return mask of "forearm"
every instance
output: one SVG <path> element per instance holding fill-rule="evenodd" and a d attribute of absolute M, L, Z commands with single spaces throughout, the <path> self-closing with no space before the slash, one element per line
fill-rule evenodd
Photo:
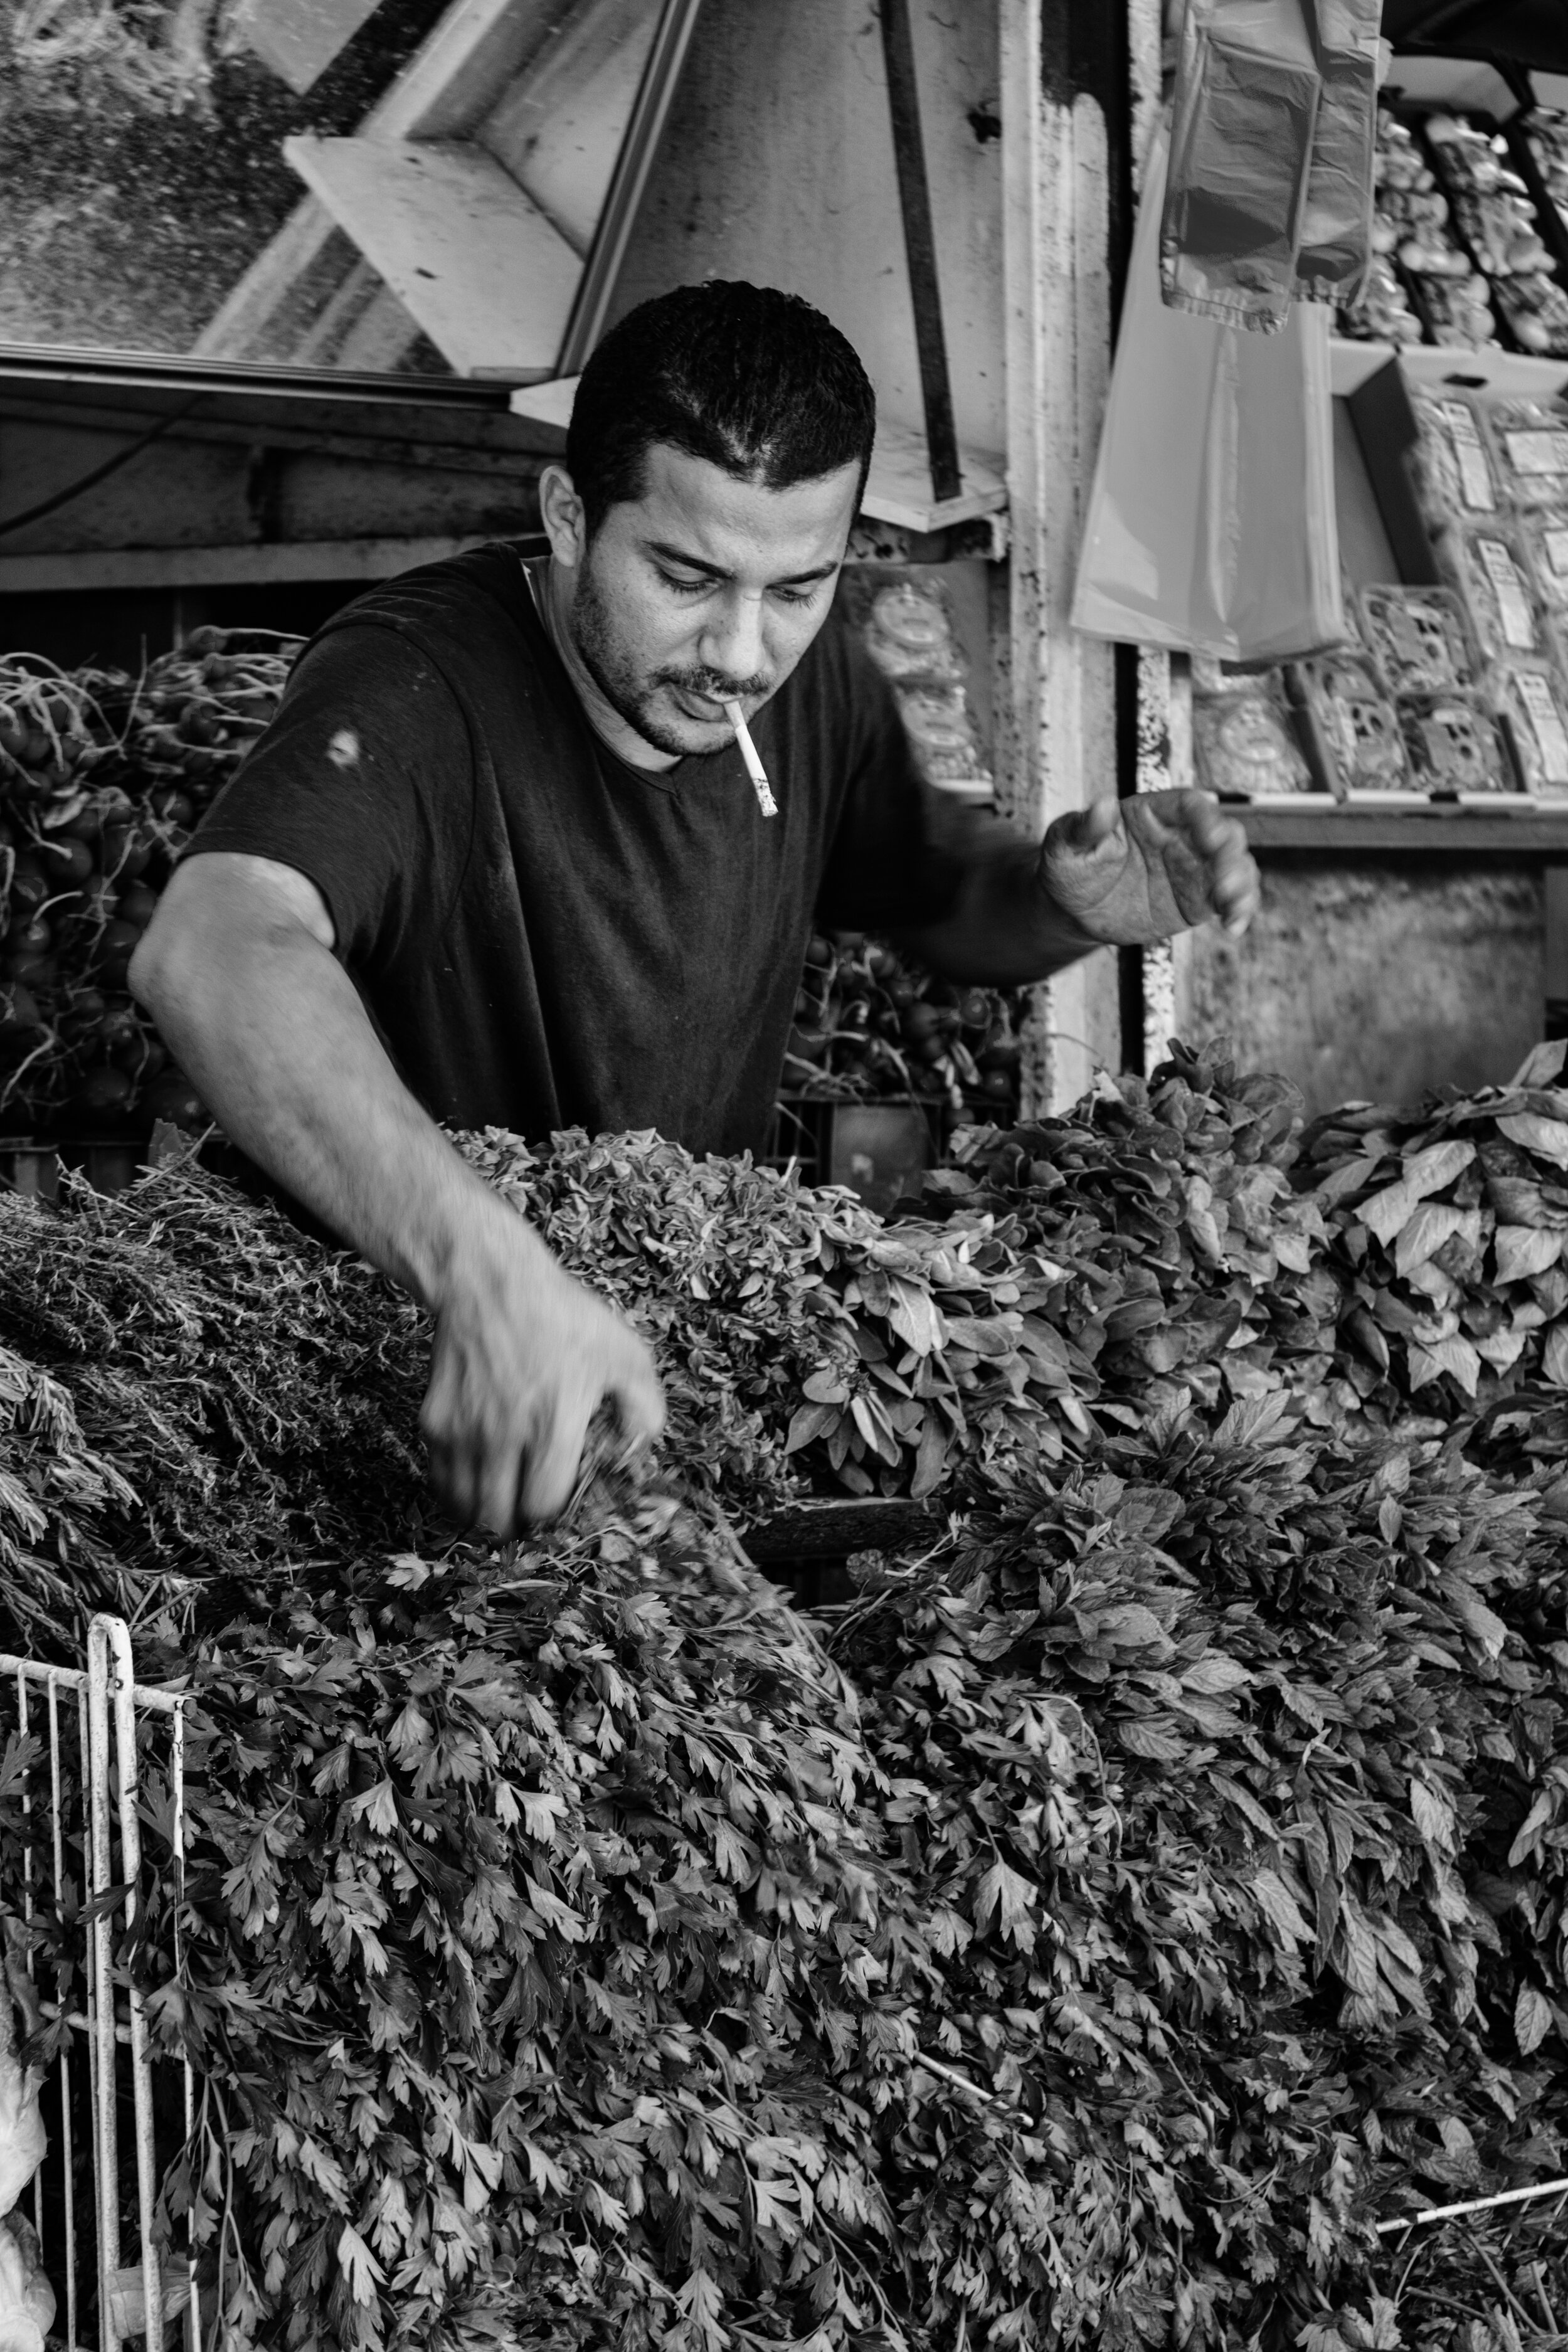
<path fill-rule="evenodd" d="M 951 912 L 940 922 L 901 936 L 900 940 L 932 970 L 950 979 L 1005 988 L 1043 979 L 1084 957 L 1100 945 L 1050 896 L 1041 878 L 1039 847 L 993 826 L 971 845 L 963 860 L 958 897 Z"/>
<path fill-rule="evenodd" d="M 230 913 L 186 923 L 170 938 L 150 933 L 132 974 L 132 986 L 227 1136 L 321 1220 L 434 1309 L 467 1277 L 496 1218 L 511 1219 L 402 1085 L 348 977 L 329 950 L 288 923 Z"/>

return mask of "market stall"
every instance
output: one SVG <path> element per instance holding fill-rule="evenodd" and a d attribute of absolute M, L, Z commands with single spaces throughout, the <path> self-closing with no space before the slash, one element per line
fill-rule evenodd
<path fill-rule="evenodd" d="M 428 293 L 442 368 L 416 389 L 363 323 L 437 286 L 421 262 L 351 249 L 322 205 L 399 140 L 408 167 L 468 143 L 489 173 L 516 169 L 520 203 L 552 205 L 584 254 L 579 328 L 679 272 L 727 270 L 794 283 L 837 311 L 854 310 L 880 394 L 879 440 L 844 593 L 850 617 L 894 685 L 923 764 L 944 791 L 984 803 L 1000 792 L 1032 824 L 1035 772 L 1008 701 L 1006 645 L 1030 625 L 1008 593 L 1002 281 L 1027 268 L 1004 231 L 999 104 L 1009 20 L 978 16 L 953 39 L 931 22 L 913 26 L 897 121 L 882 45 L 826 5 L 773 28 L 775 79 L 757 72 L 745 10 L 663 10 L 582 9 L 544 61 L 536 10 L 449 8 L 405 58 L 353 132 L 286 152 L 312 188 L 258 255 L 214 327 L 159 366 L 133 351 L 156 341 L 141 320 L 122 327 L 126 352 L 14 352 L 0 376 L 0 436 L 13 493 L 0 524 L 0 606 L 19 660 L 7 674 L 25 732 L 60 670 L 79 798 L 37 788 L 56 747 L 16 746 L 19 915 L 9 953 L 21 999 L 5 1118 L 25 1181 L 51 1181 L 54 1150 L 123 1172 L 176 1088 L 121 1038 L 137 1028 L 114 958 L 162 879 L 187 817 L 159 813 L 171 780 L 142 754 L 182 723 L 179 656 L 142 670 L 141 647 L 195 642 L 210 678 L 231 662 L 273 658 L 365 582 L 502 534 L 529 545 L 539 466 L 560 446 L 573 378 L 473 345 L 486 320 L 528 303 L 458 279 Z M 816 940 L 803 982 L 776 1145 L 782 1156 L 884 1192 L 967 1116 L 1016 1103 L 1029 1010 L 983 992 L 928 991 L 882 948 Z M 41 837 L 100 822 L 79 792 L 110 783 L 150 822 L 149 874 L 71 873 L 47 908 L 23 907 Z M 282 73 L 263 10 L 209 60 L 208 119 L 222 126 L 260 69 Z M 566 164 L 522 139 L 544 72 L 599 173 L 554 186 Z M 842 250 L 811 224 L 847 202 L 861 213 L 864 240 Z M 710 226 L 692 241 L 690 169 L 722 176 Z M 222 770 L 244 727 L 218 751 L 189 740 L 178 782 Z M 311 89 L 373 67 L 367 26 Z M 778 102 L 786 90 L 836 89 L 834 119 Z M 920 269 L 871 271 L 868 262 L 887 242 L 921 256 Z M 312 304 L 362 325 L 342 344 L 321 341 Z M 562 315 L 549 354 L 568 366 L 583 335 Z M 1113 985 L 1098 1018 L 1112 1059 L 1118 1012 Z M 415 236 L 439 236 L 438 210 L 416 208 Z M 89 1020 L 108 978 L 102 1053 Z M 932 232 L 908 247 L 910 202 Z M 332 269 L 372 299 L 363 318 Z M 507 389 L 531 373 L 552 378 L 531 394 Z M 29 336 L 59 333 L 40 312 Z"/>
<path fill-rule="evenodd" d="M 1158 11 L 1134 7 L 1127 56 L 1086 17 L 1070 89 L 1051 84 L 1033 10 L 976 11 L 951 38 L 916 16 L 911 57 L 931 231 L 927 272 L 862 269 L 867 254 L 910 252 L 881 37 L 823 3 L 772 27 L 764 62 L 743 14 L 714 3 L 700 21 L 653 11 L 613 74 L 615 12 L 587 10 L 552 67 L 596 124 L 597 179 L 572 186 L 594 315 L 690 270 L 782 278 L 858 323 L 881 395 L 883 428 L 849 584 L 858 616 L 901 577 L 948 630 L 931 662 L 873 627 L 944 784 L 985 791 L 1029 831 L 1090 794 L 1195 776 L 1246 809 L 1251 840 L 1269 862 L 1272 909 L 1244 952 L 1214 939 L 1166 959 L 1091 958 L 1008 1024 L 941 1021 L 964 1051 L 913 1097 L 939 1124 L 980 1097 L 1015 1041 L 1029 1100 L 1070 1100 L 1097 1068 L 1158 1054 L 1172 1029 L 1232 1029 L 1256 1059 L 1289 1068 L 1314 1102 L 1500 1073 L 1538 1034 L 1543 1002 L 1568 1000 L 1559 917 L 1558 585 L 1544 532 L 1555 477 L 1499 483 L 1498 535 L 1450 529 L 1442 494 L 1402 487 L 1422 456 L 1407 418 L 1376 389 L 1397 359 L 1418 426 L 1463 411 L 1489 451 L 1510 425 L 1500 404 L 1550 404 L 1562 381 L 1563 226 L 1551 193 L 1561 132 L 1549 75 L 1437 56 L 1428 26 L 1396 55 L 1380 109 L 1378 248 L 1368 289 L 1334 324 L 1339 531 L 1355 638 L 1343 656 L 1245 679 L 1122 654 L 1074 635 L 1067 618 L 1138 171 L 1161 89 Z M 515 392 L 521 363 L 455 342 L 414 400 L 374 340 L 328 348 L 304 332 L 306 292 L 336 318 L 409 311 L 312 190 L 270 229 L 229 310 L 292 320 L 302 341 L 175 341 L 163 373 L 131 355 L 48 349 L 62 329 L 40 311 L 0 385 L 0 434 L 16 497 L 0 545 L 0 604 L 11 646 L 136 671 L 139 643 L 234 621 L 302 635 L 367 579 L 536 523 L 531 486 L 570 406 L 570 338 Z M 327 144 L 447 150 L 468 140 L 500 171 L 542 64 L 531 12 L 517 6 L 446 12 L 417 38 L 370 18 L 308 86 L 360 93 Z M 836 999 L 805 982 L 790 1129 L 815 1167 L 849 1168 L 830 1137 L 834 1099 L 892 1088 L 898 1063 L 820 1036 Z M 1459 596 L 1462 646 L 1435 670 L 1395 662 L 1365 599 L 1389 590 L 1402 627 L 1415 591 Z M 207 61 L 218 121 L 260 73 L 286 83 L 264 26 Z M 1494 642 L 1488 559 L 1538 613 L 1527 643 Z M 910 1059 L 901 1010 L 856 981 L 851 1024 Z M 130 347 L 156 341 L 142 318 L 117 329 Z M 495 305 L 448 289 L 464 321 Z M 819 224 L 853 215 L 862 233 L 848 243 Z M 104 465 L 103 487 L 49 504 Z M 168 136 L 197 134 L 176 108 Z"/>
<path fill-rule="evenodd" d="M 1460 1082 L 1496 1073 L 1527 1047 L 1564 988 L 1563 873 L 1568 766 L 1559 596 L 1552 566 L 1563 478 L 1555 471 L 1568 368 L 1567 236 L 1559 203 L 1564 88 L 1507 55 L 1471 63 L 1464 26 L 1444 26 L 1459 56 L 1420 47 L 1394 54 L 1379 107 L 1373 268 L 1361 299 L 1337 314 L 1332 349 L 1338 518 L 1351 636 L 1342 650 L 1243 677 L 1194 662 L 1191 682 L 1195 772 L 1212 788 L 1250 805 L 1248 835 L 1268 860 L 1273 913 L 1246 956 L 1200 947 L 1182 975 L 1182 1019 L 1234 1029 L 1258 1059 L 1290 1068 L 1315 1105 L 1346 1090 L 1394 1096 L 1447 1075 Z M 1296 983 L 1304 957 L 1318 967 L 1305 992 Z"/>
<path fill-rule="evenodd" d="M 1542 866 L 1568 840 L 1564 421 L 1553 119 L 1534 89 L 1507 121 L 1393 76 L 1380 121 L 1381 265 L 1331 352 L 1346 643 L 1260 669 L 1095 639 L 1069 619 L 1134 208 L 1163 87 L 1159 8 L 795 6 L 239 5 L 186 14 L 183 70 L 221 145 L 266 75 L 264 199 L 159 352 L 13 352 L 0 360 L 0 593 L 18 624 L 0 671 L 0 2319 L 18 2342 L 368 2352 L 927 2352 L 1172 2342 L 1199 2352 L 1544 2352 L 1564 2341 L 1563 1523 L 1568 1515 L 1568 1090 L 1542 1026 Z M 1018 825 L 1196 776 L 1244 817 L 1275 903 L 1251 940 L 1086 957 L 1043 990 L 946 987 L 873 937 L 809 937 L 771 1153 L 697 1158 L 654 1134 L 462 1135 L 462 1161 L 649 1350 L 670 1412 L 662 1450 L 630 1457 L 601 1419 L 561 1523 L 492 1539 L 442 1513 L 417 1436 L 431 1318 L 365 1256 L 315 1241 L 200 1156 L 207 1113 L 125 991 L 127 964 L 186 834 L 266 723 L 307 632 L 366 583 L 498 535 L 528 548 L 590 324 L 653 289 L 727 271 L 794 286 L 857 331 L 885 420 L 840 593 L 934 786 Z M 1439 1092 L 1346 1101 L 1445 961 Z M 105 10 L 68 87 L 145 90 L 141 20 Z M 1324 1065 L 1311 988 L 1373 971 Z M 532 142 L 542 95 L 598 142 Z M 32 49 L 32 99 L 72 61 Z M 1170 1045 L 1190 1019 L 1247 1043 Z"/>

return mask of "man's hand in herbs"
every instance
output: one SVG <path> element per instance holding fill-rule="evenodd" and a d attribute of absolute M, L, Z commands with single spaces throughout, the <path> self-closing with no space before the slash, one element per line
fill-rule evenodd
<path fill-rule="evenodd" d="M 1213 798 L 1195 790 L 1177 790 L 1099 803 L 1058 819 L 1047 830 L 1041 851 L 1040 877 L 1052 900 L 1096 941 L 1110 946 L 1149 946 L 1215 917 L 1233 938 L 1244 933 L 1261 903 L 1259 877 L 1240 823 L 1223 814 Z"/>
<path fill-rule="evenodd" d="M 627 1442 L 651 1441 L 662 1432 L 666 1411 L 651 1353 L 627 1324 L 562 1268 L 531 1229 L 508 1209 L 461 1247 L 438 1300 L 432 1375 L 420 1419 L 434 1480 L 445 1502 L 466 1523 L 480 1522 L 500 1536 L 559 1515 L 572 1496 L 590 1423 L 602 1402 L 611 1402 Z"/>

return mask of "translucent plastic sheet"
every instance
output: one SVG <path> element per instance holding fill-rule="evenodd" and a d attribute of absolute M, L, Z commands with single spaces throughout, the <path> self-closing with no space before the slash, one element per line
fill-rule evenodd
<path fill-rule="evenodd" d="M 1162 284 L 1167 304 L 1247 328 L 1273 332 L 1283 326 L 1294 298 L 1346 302 L 1358 289 L 1369 265 L 1380 0 L 1188 0 L 1178 47 L 1172 159 L 1161 242 Z"/>
<path fill-rule="evenodd" d="M 1162 131 L 1151 154 L 1080 559 L 1072 623 L 1092 635 L 1262 664 L 1304 655 L 1342 640 L 1345 634 L 1334 505 L 1328 309 L 1297 304 L 1280 333 L 1262 337 L 1163 303 L 1157 257 L 1167 142 Z"/>

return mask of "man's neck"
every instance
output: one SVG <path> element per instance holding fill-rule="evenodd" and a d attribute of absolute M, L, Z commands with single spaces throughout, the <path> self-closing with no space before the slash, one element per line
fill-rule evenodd
<path fill-rule="evenodd" d="M 569 576 L 552 555 L 542 572 L 529 566 L 527 574 L 542 620 L 595 732 L 619 759 L 630 765 L 650 772 L 662 772 L 677 764 L 677 756 L 659 751 L 633 728 L 608 701 L 581 657 L 571 629 Z"/>

